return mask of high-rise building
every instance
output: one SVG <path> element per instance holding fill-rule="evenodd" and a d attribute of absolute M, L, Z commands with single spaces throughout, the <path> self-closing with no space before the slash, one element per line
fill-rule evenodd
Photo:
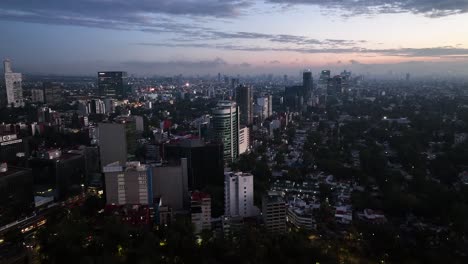
<path fill-rule="evenodd" d="M 4 62 L 4 70 L 5 88 L 5 92 L 2 91 L 2 101 L 3 101 L 2 105 L 10 107 L 10 106 L 17 107 L 23 106 L 23 102 L 22 79 L 22 73 L 15 73 L 12 71 L 11 62 L 8 58 Z"/>
<path fill-rule="evenodd" d="M 331 74 L 330 70 L 322 70 L 320 76 L 318 84 L 319 88 L 319 89 L 323 89 L 326 90 L 329 84 L 329 79 L 330 81 Z"/>
<path fill-rule="evenodd" d="M 304 98 L 302 94 L 303 86 L 292 86 L 290 87 L 286 87 L 285 89 L 284 102 L 285 106 L 289 108 L 291 110 L 297 110 L 301 108 L 304 100 Z"/>
<path fill-rule="evenodd" d="M 191 193 L 191 221 L 194 226 L 196 234 L 200 233 L 204 230 L 211 230 L 211 198 L 209 194 L 201 192 L 196 191 Z"/>
<path fill-rule="evenodd" d="M 303 72 L 303 94 L 304 100 L 308 100 L 311 96 L 313 89 L 313 83 L 312 72 L 309 70 Z"/>
<path fill-rule="evenodd" d="M 250 149 L 250 129 L 251 128 L 243 126 L 245 127 L 240 128 L 239 133 L 239 154 L 243 154 L 249 151 Z"/>
<path fill-rule="evenodd" d="M 264 222 L 266 227 L 269 232 L 282 233 L 286 232 L 286 202 L 279 193 L 274 192 L 270 192 L 262 198 L 262 214 Z"/>
<path fill-rule="evenodd" d="M 61 102 L 62 100 L 62 96 L 61 94 L 63 89 L 61 84 L 52 82 L 46 82 L 42 84 L 44 85 L 43 86 L 44 102 L 47 104 L 57 104 Z"/>
<path fill-rule="evenodd" d="M 101 167 L 106 166 L 111 163 L 119 162 L 121 166 L 125 165 L 127 160 L 127 140 L 126 136 L 125 127 L 123 124 L 107 123 L 98 123 L 98 137 L 99 141 L 100 153 Z"/>
<path fill-rule="evenodd" d="M 148 167 L 137 162 L 128 162 L 123 165 L 117 162 L 104 166 L 103 171 L 105 176 L 106 196 L 106 203 L 112 205 L 145 205 L 152 204 L 152 178 Z"/>
<path fill-rule="evenodd" d="M 224 158 L 226 162 L 231 162 L 238 157 L 239 153 L 238 145 L 239 139 L 238 109 L 236 103 L 229 101 L 221 101 L 217 103 L 217 107 L 212 110 L 213 115 L 212 122 L 212 128 L 213 138 L 215 141 L 223 144 L 223 152 Z"/>
<path fill-rule="evenodd" d="M 253 175 L 249 173 L 237 172 L 225 172 L 225 188 L 224 192 L 225 196 L 225 216 L 230 217 L 250 217 L 254 216 L 258 213 L 254 204 L 254 185 L 253 183 L 254 179 Z"/>
<path fill-rule="evenodd" d="M 257 98 L 257 105 L 260 106 L 260 119 L 263 120 L 272 116 L 272 97 L 271 95 L 267 95 L 264 97 Z"/>
<path fill-rule="evenodd" d="M 253 121 L 253 107 L 252 94 L 252 90 L 250 86 L 241 85 L 237 87 L 236 92 L 236 101 L 239 108 L 239 112 L 240 124 L 243 125 L 248 126 L 252 125 Z"/>
<path fill-rule="evenodd" d="M 327 92 L 328 95 L 337 95 L 342 93 L 343 85 L 343 80 L 341 76 L 339 75 L 337 75 L 330 79 L 330 80 Z"/>
<path fill-rule="evenodd" d="M 99 95 L 104 97 L 121 98 L 126 98 L 128 91 L 128 86 L 127 73 L 125 72 L 115 71 L 117 72 L 98 72 L 98 83 Z"/>
<path fill-rule="evenodd" d="M 178 161 L 182 158 L 186 158 L 188 165 L 188 184 L 190 189 L 202 189 L 209 185 L 223 187 L 224 158 L 223 153 L 223 145 L 219 143 L 205 143 L 200 140 L 192 140 L 188 139 L 174 143 L 164 144 L 164 159 L 170 162 L 174 162 Z"/>

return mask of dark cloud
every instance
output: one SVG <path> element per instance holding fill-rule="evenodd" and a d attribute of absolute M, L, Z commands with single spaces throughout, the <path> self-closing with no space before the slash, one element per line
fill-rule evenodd
<path fill-rule="evenodd" d="M 0 20 L 16 21 L 47 24 L 68 25 L 121 30 L 138 30 L 157 33 L 166 32 L 192 32 L 196 28 L 202 29 L 191 23 L 182 23 L 173 19 L 172 15 L 181 15 L 193 20 L 197 17 L 234 17 L 238 15 L 241 9 L 251 4 L 245 0 L 205 0 L 201 1 L 185 0 L 77 0 L 70 1 L 56 0 L 25 1 L 21 0 L 0 0 Z"/>
<path fill-rule="evenodd" d="M 350 63 L 354 65 L 361 64 L 359 61 L 355 60 L 349 60 Z"/>
<path fill-rule="evenodd" d="M 386 13 L 384 14 L 399 13 L 407 13 L 422 14 L 428 17 L 441 17 L 455 14 L 468 13 L 468 0 L 325 0 L 267 0 L 267 2 L 291 5 L 301 4 L 318 6 L 324 8 L 341 10 L 346 14 L 350 15 L 371 14 Z"/>

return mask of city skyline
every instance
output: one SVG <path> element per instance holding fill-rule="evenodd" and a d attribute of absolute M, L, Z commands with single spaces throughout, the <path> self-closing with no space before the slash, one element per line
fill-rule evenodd
<path fill-rule="evenodd" d="M 221 0 L 197 1 L 180 0 L 142 1 L 99 1 L 81 0 L 72 4 L 51 0 L 34 3 L 8 0 L 0 2 L 0 33 L 6 40 L 0 48 L 0 56 L 14 60 L 16 72 L 47 74 L 77 74 L 92 75 L 101 70 L 120 70 L 139 75 L 198 74 L 215 74 L 219 72 L 241 74 L 281 73 L 296 74 L 302 69 L 311 68 L 317 76 L 319 68 L 339 71 L 346 69 L 362 73 L 411 72 L 415 75 L 437 73 L 455 75 L 468 75 L 468 28 L 461 26 L 468 23 L 468 1 L 387 1 L 383 0 L 373 1 L 328 1 L 324 4 L 314 0 L 277 0 L 255 1 Z"/>

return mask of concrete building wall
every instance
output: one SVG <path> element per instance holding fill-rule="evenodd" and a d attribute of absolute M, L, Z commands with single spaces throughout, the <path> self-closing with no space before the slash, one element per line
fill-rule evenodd
<path fill-rule="evenodd" d="M 256 215 L 257 211 L 254 205 L 254 196 L 253 175 L 249 173 L 245 173 L 239 172 L 235 173 L 231 172 L 227 172 L 225 175 L 225 216 L 234 217 L 251 217 Z"/>
<path fill-rule="evenodd" d="M 101 168 L 111 163 L 118 162 L 122 165 L 126 164 L 127 156 L 127 144 L 124 125 L 120 124 L 100 123 L 98 126 L 98 135 L 100 151 Z"/>
<path fill-rule="evenodd" d="M 181 166 L 152 167 L 153 172 L 152 187 L 154 197 L 161 197 L 164 205 L 172 207 L 173 211 L 179 211 L 184 209 L 185 202 L 188 201 L 188 190 L 187 167 L 187 159 L 181 159 Z"/>

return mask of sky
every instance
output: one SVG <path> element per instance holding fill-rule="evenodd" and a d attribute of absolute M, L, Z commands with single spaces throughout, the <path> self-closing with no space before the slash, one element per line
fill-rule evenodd
<path fill-rule="evenodd" d="M 138 76 L 184 74 L 265 74 L 298 74 L 304 69 L 353 70 L 361 73 L 428 74 L 468 75 L 468 0 L 217 0 L 43 0 L 39 1 L 21 0 L 0 0 L 0 57 L 12 59 L 14 71 L 39 74 L 93 75 L 102 70 L 123 70 Z"/>

